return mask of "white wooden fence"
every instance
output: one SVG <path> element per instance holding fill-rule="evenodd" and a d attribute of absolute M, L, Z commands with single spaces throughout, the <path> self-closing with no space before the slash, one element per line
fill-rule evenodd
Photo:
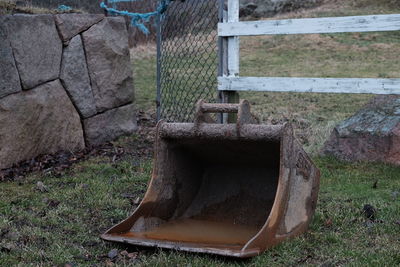
<path fill-rule="evenodd" d="M 400 14 L 358 16 L 319 18 L 255 21 L 247 22 L 239 22 L 239 0 L 228 0 L 228 11 L 227 18 L 223 22 L 218 24 L 218 35 L 223 38 L 227 45 L 222 47 L 225 60 L 222 66 L 222 76 L 218 77 L 218 90 L 226 92 L 241 91 L 265 91 L 288 92 L 309 92 L 332 93 L 359 93 L 382 94 L 400 94 L 400 79 L 349 78 L 303 78 L 281 77 L 239 77 L 239 41 L 238 36 L 271 35 L 308 34 L 358 32 L 396 31 L 400 30 Z"/>

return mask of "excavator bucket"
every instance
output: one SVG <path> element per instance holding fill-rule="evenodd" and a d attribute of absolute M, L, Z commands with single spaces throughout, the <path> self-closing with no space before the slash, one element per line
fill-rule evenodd
<path fill-rule="evenodd" d="M 175 123 L 159 122 L 157 126 L 153 175 L 147 191 L 140 205 L 130 217 L 108 230 L 102 237 L 106 240 L 142 246 L 166 248 L 184 251 L 216 254 L 244 258 L 258 255 L 267 249 L 288 238 L 296 236 L 306 231 L 315 210 L 319 185 L 319 171 L 294 137 L 291 124 L 277 125 L 257 124 L 251 115 L 249 103 L 244 99 L 240 104 L 208 104 L 198 101 L 195 123 Z M 237 124 L 224 124 L 210 123 L 211 119 L 208 113 L 237 113 Z"/>

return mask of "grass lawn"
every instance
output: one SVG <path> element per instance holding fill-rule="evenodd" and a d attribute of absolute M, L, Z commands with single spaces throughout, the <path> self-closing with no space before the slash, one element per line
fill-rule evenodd
<path fill-rule="evenodd" d="M 395 266 L 400 264 L 400 172 L 400 168 L 381 164 L 355 164 L 343 163 L 327 158 L 314 158 L 322 173 L 318 207 L 310 228 L 306 234 L 277 246 L 258 257 L 249 260 L 239 261 L 224 258 L 184 253 L 174 251 L 142 250 L 135 247 L 109 243 L 100 240 L 98 236 L 108 228 L 131 214 L 137 206 L 137 198 L 143 196 L 151 171 L 151 160 L 146 158 L 139 160 L 130 157 L 114 163 L 109 158 L 97 157 L 76 165 L 61 177 L 51 175 L 33 174 L 19 181 L 1 183 L 0 206 L 0 239 L 1 249 L 0 266 L 23 265 L 31 264 L 44 266 L 70 264 L 80 266 L 96 264 L 101 265 L 109 263 L 107 255 L 110 250 L 115 249 L 119 251 L 138 252 L 136 258 L 118 257 L 116 264 L 123 266 L 130 263 L 145 266 L 221 266 L 238 265 L 265 266 L 311 264 L 328 266 L 345 265 L 368 266 Z M 364 218 L 362 211 L 364 204 L 372 204 L 377 210 L 377 223 L 371 223 Z M 47 192 L 38 191 L 36 184 L 40 180 L 47 188 Z M 376 190 L 372 185 L 378 181 Z"/>
<path fill-rule="evenodd" d="M 249 99 L 253 105 L 253 110 L 265 122 L 275 123 L 289 120 L 294 124 L 298 137 L 321 170 L 321 184 L 317 209 L 309 231 L 304 235 L 283 243 L 259 256 L 248 260 L 234 260 L 226 258 L 164 250 L 145 249 L 102 241 L 98 236 L 103 232 L 132 213 L 145 193 L 152 167 L 152 158 L 145 153 L 125 153 L 120 157 L 99 155 L 80 162 L 59 175 L 50 170 L 30 174 L 26 177 L 0 183 L 0 266 L 25 265 L 42 266 L 124 266 L 128 265 L 151 266 L 281 266 L 313 265 L 332 266 L 400 266 L 400 168 L 383 164 L 359 163 L 344 163 L 331 158 L 318 156 L 318 151 L 336 123 L 352 114 L 368 101 L 372 96 L 364 95 L 299 94 L 268 93 L 243 93 L 240 97 Z M 242 38 L 241 74 L 259 76 L 400 77 L 400 33 L 390 33 L 348 34 Z M 142 47 L 133 51 L 135 75 L 136 98 L 140 110 L 154 113 L 155 85 L 155 58 L 154 47 Z M 379 6 L 370 0 L 352 1 L 342 0 L 329 3 L 314 10 L 289 14 L 293 17 L 384 13 L 400 13 L 400 8 L 395 9 L 390 0 L 382 1 Z M 144 135 L 139 133 L 113 142 L 115 148 L 133 152 L 144 143 Z M 374 224 L 366 219 L 362 211 L 365 204 L 373 205 L 377 211 Z M 112 249 L 117 249 L 119 254 L 112 262 L 107 255 Z"/>

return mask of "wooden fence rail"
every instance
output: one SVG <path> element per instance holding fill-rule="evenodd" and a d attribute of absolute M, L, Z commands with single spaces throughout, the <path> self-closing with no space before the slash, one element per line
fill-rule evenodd
<path fill-rule="evenodd" d="M 250 22 L 237 22 L 219 23 L 218 28 L 218 32 L 219 36 L 240 36 L 263 35 L 276 35 L 299 34 L 343 33 L 354 32 L 396 31 L 400 30 L 400 14 L 393 14 L 391 15 L 381 15 L 359 16 L 340 17 L 318 18 L 293 19 L 279 20 L 252 21 Z"/>
<path fill-rule="evenodd" d="M 221 75 L 218 79 L 218 90 L 223 92 L 222 96 L 231 95 L 237 91 L 264 91 L 287 92 L 308 92 L 331 93 L 359 93 L 382 94 L 400 94 L 400 79 L 349 78 L 319 78 L 287 77 L 239 77 L 239 36 L 266 35 L 309 34 L 334 33 L 400 31 L 400 14 L 394 14 L 359 16 L 316 18 L 273 20 L 242 22 L 238 20 L 239 0 L 228 0 L 228 4 L 227 19 L 218 24 L 218 36 L 229 44 L 226 46 L 221 46 L 223 58 L 221 69 Z M 229 97 L 223 97 L 221 102 L 230 102 Z"/>

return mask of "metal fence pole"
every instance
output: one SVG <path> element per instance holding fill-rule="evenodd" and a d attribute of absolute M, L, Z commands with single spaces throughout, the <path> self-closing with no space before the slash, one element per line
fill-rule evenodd
<path fill-rule="evenodd" d="M 223 74 L 224 57 L 223 52 L 224 40 L 222 37 L 218 37 L 218 77 L 222 76 L 224 73 Z M 218 21 L 223 23 L 224 19 L 224 6 L 225 0 L 218 0 Z M 223 103 L 223 92 L 219 92 L 217 89 L 217 95 L 218 99 L 217 99 L 219 103 Z M 222 123 L 224 122 L 224 117 L 223 113 L 220 113 L 218 117 L 219 122 Z"/>
<path fill-rule="evenodd" d="M 161 102 L 161 60 L 162 56 L 161 45 L 162 40 L 161 31 L 161 15 L 160 13 L 157 17 L 157 23 L 156 21 L 157 29 L 157 39 L 156 37 L 157 43 L 157 60 L 156 58 L 157 66 L 157 79 L 156 83 L 157 89 L 156 103 L 157 113 L 157 120 L 158 122 L 161 118 L 161 107 L 162 109 Z"/>

